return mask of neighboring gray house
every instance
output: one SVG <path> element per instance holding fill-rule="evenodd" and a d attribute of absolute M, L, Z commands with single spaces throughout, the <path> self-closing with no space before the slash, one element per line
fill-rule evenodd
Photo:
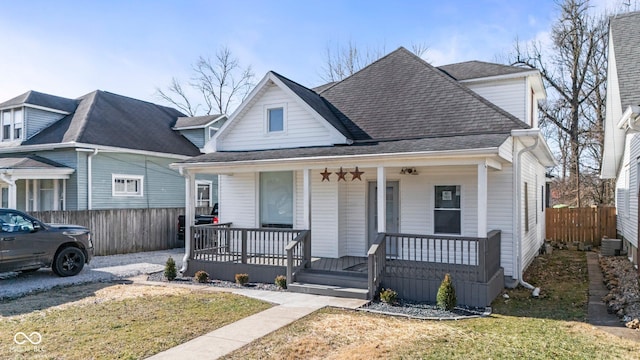
<path fill-rule="evenodd" d="M 604 128 L 605 135 L 601 178 L 616 178 L 617 233 L 624 239 L 624 248 L 628 250 L 629 259 L 637 265 L 639 260 L 638 249 L 638 226 L 639 216 L 638 207 L 640 176 L 640 19 L 640 12 L 633 12 L 610 17 L 609 37 L 606 112 Z"/>
<path fill-rule="evenodd" d="M 188 180 L 187 193 L 194 192 L 197 175 L 218 174 L 220 185 L 220 222 L 227 225 L 193 227 L 194 237 L 187 236 L 185 272 L 190 274 L 201 269 L 232 279 L 234 273 L 247 272 L 255 281 L 272 281 L 275 275 L 286 273 L 290 291 L 372 298 L 380 286 L 396 289 L 403 299 L 432 300 L 445 272 L 453 275 L 460 304 L 487 306 L 504 286 L 527 285 L 522 274 L 544 244 L 544 202 L 545 168 L 556 163 L 538 128 L 537 101 L 546 97 L 539 71 L 482 62 L 469 62 L 435 68 L 402 47 L 341 81 L 311 90 L 275 72 L 268 72 L 237 110 L 205 146 L 205 154 L 174 164 Z M 188 204 L 185 211 L 189 220 L 195 204 Z"/>
<path fill-rule="evenodd" d="M 0 104 L 0 182 L 2 206 L 26 211 L 180 207 L 184 206 L 185 181 L 178 172 L 169 168 L 170 163 L 198 155 L 203 143 L 211 134 L 202 127 L 200 139 L 194 134 L 184 134 L 173 128 L 179 120 L 186 123 L 191 120 L 175 109 L 99 90 L 75 99 L 71 99 L 30 91 Z M 198 201 L 201 206 L 212 206 L 217 200 L 217 176 L 199 176 Z"/>

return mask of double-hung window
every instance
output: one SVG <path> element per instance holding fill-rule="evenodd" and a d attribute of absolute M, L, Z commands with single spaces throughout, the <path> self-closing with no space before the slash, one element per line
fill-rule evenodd
<path fill-rule="evenodd" d="M 114 197 L 125 196 L 132 196 L 143 197 L 143 184 L 144 176 L 112 174 L 113 181 L 112 188 L 112 194 Z"/>
<path fill-rule="evenodd" d="M 461 185 L 447 185 L 445 186 L 435 186 L 435 197 L 434 220 L 434 232 L 440 234 L 461 234 Z"/>
<path fill-rule="evenodd" d="M 14 123 L 14 139 L 22 139 L 23 125 L 23 113 L 22 109 L 15 109 L 13 113 Z"/>
<path fill-rule="evenodd" d="M 197 189 L 196 194 L 196 207 L 212 207 L 211 203 L 212 183 L 211 181 L 196 181 L 196 185 Z"/>
<path fill-rule="evenodd" d="M 285 132 L 286 128 L 285 124 L 286 122 L 286 107 L 283 105 L 273 105 L 266 107 L 265 115 L 266 117 L 266 131 L 268 134 L 275 133 L 281 133 Z"/>
<path fill-rule="evenodd" d="M 261 227 L 293 228 L 293 172 L 289 171 L 282 171 L 280 172 L 264 172 L 260 173 L 260 223 Z"/>
<path fill-rule="evenodd" d="M 12 118 L 11 114 L 11 110 L 4 110 L 2 113 L 2 140 L 11 140 L 11 118 Z"/>

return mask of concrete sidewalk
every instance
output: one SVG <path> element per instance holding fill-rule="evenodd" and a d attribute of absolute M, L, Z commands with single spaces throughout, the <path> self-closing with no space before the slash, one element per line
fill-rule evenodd
<path fill-rule="evenodd" d="M 591 324 L 604 331 L 622 338 L 624 338 L 640 342 L 640 331 L 632 329 L 626 328 L 617 316 L 608 312 L 606 303 L 601 299 L 608 294 L 608 290 L 604 284 L 603 274 L 600 268 L 598 258 L 598 254 L 594 252 L 587 252 L 587 262 L 589 282 L 588 314 L 587 319 L 588 323 Z"/>
<path fill-rule="evenodd" d="M 326 306 L 354 309 L 366 304 L 366 300 L 351 299 L 295 293 L 244 289 L 236 289 L 229 292 L 273 303 L 278 305 L 238 321 L 148 358 L 153 360 L 194 359 L 216 359 L 229 353 L 303 317 Z"/>

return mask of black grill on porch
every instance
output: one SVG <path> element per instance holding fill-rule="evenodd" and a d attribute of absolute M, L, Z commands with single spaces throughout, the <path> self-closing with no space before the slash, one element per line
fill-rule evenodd
<path fill-rule="evenodd" d="M 460 304 L 475 306 L 485 306 L 490 304 L 503 288 L 503 272 L 500 266 L 500 231 L 490 231 L 486 238 L 479 238 L 401 234 L 380 234 L 369 250 L 367 257 L 311 258 L 311 232 L 306 230 L 270 229 L 246 229 L 234 228 L 229 224 L 192 226 L 191 260 L 187 276 L 199 270 L 206 270 L 212 277 L 232 281 L 236 273 L 248 273 L 251 281 L 272 283 L 277 275 L 286 275 L 289 291 L 368 299 L 373 298 L 381 287 L 395 289 L 402 299 L 435 302 L 437 290 L 446 273 L 451 274 Z"/>

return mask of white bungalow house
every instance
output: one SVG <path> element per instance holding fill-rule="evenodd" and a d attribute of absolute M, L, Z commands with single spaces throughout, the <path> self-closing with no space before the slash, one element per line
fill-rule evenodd
<path fill-rule="evenodd" d="M 601 178 L 616 178 L 617 232 L 622 239 L 630 259 L 634 264 L 638 265 L 638 199 L 640 164 L 640 102 L 640 12 L 633 12 L 611 17 L 609 33 L 607 92 L 606 103 L 604 151 Z"/>
<path fill-rule="evenodd" d="M 220 226 L 193 226 L 187 240 L 184 272 L 191 273 L 205 268 L 217 277 L 233 277 L 233 273 L 248 272 L 251 280 L 272 282 L 276 275 L 286 273 L 290 291 L 351 296 L 374 297 L 380 286 L 397 290 L 403 299 L 432 300 L 445 273 L 451 273 L 461 304 L 487 306 L 505 285 L 514 286 L 522 280 L 523 269 L 533 260 L 544 240 L 544 199 L 545 169 L 555 162 L 537 126 L 537 101 L 546 97 L 538 71 L 482 62 L 468 62 L 436 68 L 401 47 L 348 78 L 312 90 L 274 72 L 268 72 L 243 103 L 205 146 L 205 154 L 172 165 L 186 177 L 187 200 L 192 199 L 197 174 L 219 174 Z M 187 219 L 192 219 L 194 204 L 187 204 Z"/>

